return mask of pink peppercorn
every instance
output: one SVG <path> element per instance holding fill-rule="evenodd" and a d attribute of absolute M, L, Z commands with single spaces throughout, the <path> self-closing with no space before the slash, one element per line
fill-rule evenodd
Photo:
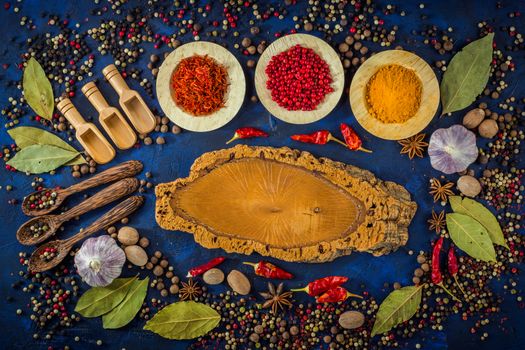
<path fill-rule="evenodd" d="M 282 107 L 290 111 L 308 111 L 315 110 L 319 104 L 324 100 L 325 96 L 334 91 L 331 86 L 332 80 L 328 64 L 318 55 L 312 49 L 303 47 L 297 45 L 273 57 L 266 68 L 266 73 L 268 77 L 267 83 L 267 87 L 271 92 L 272 100 Z"/>

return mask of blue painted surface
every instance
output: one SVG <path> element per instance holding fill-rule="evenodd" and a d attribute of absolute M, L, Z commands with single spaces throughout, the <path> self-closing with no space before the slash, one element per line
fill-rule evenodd
<path fill-rule="evenodd" d="M 179 135 L 167 135 L 165 145 L 156 145 L 120 152 L 111 164 L 99 167 L 99 171 L 124 160 L 139 159 L 145 164 L 145 171 L 152 171 L 154 182 L 159 183 L 186 176 L 193 161 L 202 153 L 224 147 L 224 143 L 238 127 L 249 125 L 271 131 L 271 138 L 246 141 L 250 145 L 291 146 L 373 171 L 380 178 L 405 185 L 420 206 L 410 228 L 410 238 L 408 244 L 397 252 L 377 258 L 367 254 L 354 254 L 326 264 L 310 264 L 278 263 L 298 276 L 288 287 L 297 287 L 314 278 L 320 277 L 331 271 L 350 276 L 349 289 L 360 292 L 360 284 L 366 284 L 366 289 L 380 301 L 389 292 L 383 288 L 384 282 L 410 284 L 413 269 L 417 266 L 415 257 L 407 254 L 408 250 L 428 249 L 431 236 L 426 227 L 426 221 L 434 204 L 426 192 L 429 177 L 441 175 L 431 168 L 428 158 L 411 160 L 399 154 L 400 146 L 396 143 L 381 140 L 365 132 L 356 122 L 349 108 L 348 98 L 344 96 L 334 111 L 320 122 L 304 126 L 290 125 L 273 119 L 261 105 L 248 102 L 253 90 L 253 71 L 245 70 L 247 78 L 247 98 L 238 116 L 224 128 L 208 133 L 183 132 Z M 15 240 L 15 229 L 26 219 L 18 207 L 8 206 L 7 199 L 20 198 L 31 191 L 31 178 L 18 173 L 0 172 L 1 184 L 13 184 L 14 192 L 0 191 L 0 221 L 3 227 L 0 234 L 0 301 L 11 295 L 16 302 L 2 305 L 0 309 L 0 347 L 8 349 L 58 347 L 68 344 L 79 349 L 95 348 L 94 339 L 103 339 L 106 348 L 119 349 L 184 348 L 188 343 L 169 341 L 141 330 L 142 321 L 138 320 L 121 330 L 103 331 L 100 319 L 84 320 L 73 329 L 67 331 L 65 337 L 57 336 L 49 343 L 32 340 L 33 327 L 27 317 L 16 316 L 15 309 L 29 300 L 29 295 L 12 292 L 10 286 L 19 268 L 16 255 L 23 248 Z M 454 27 L 453 35 L 459 46 L 465 45 L 466 39 L 477 37 L 477 21 L 495 18 L 494 27 L 516 25 L 521 32 L 525 32 L 522 19 L 508 20 L 507 13 L 518 9 L 525 14 L 525 3 L 521 1 L 503 1 L 503 9 L 496 11 L 494 1 L 449 1 L 429 2 L 423 12 L 418 9 L 419 1 L 396 1 L 407 13 L 406 17 L 390 16 L 386 19 L 388 24 L 399 24 L 398 43 L 420 55 L 430 63 L 438 59 L 433 49 L 422 44 L 419 36 L 415 42 L 411 30 L 422 30 L 422 24 L 436 24 L 439 28 Z M 426 349 L 525 349 L 524 314 L 510 295 L 505 295 L 501 313 L 486 329 L 490 336 L 487 342 L 479 342 L 479 336 L 469 334 L 470 323 L 460 321 L 455 316 L 447 322 L 444 332 L 426 332 L 418 336 L 411 346 L 417 341 Z M 21 3 L 22 12 L 16 15 L 11 11 L 0 10 L 0 63 L 11 63 L 8 69 L 0 71 L 0 77 L 4 88 L 6 80 L 18 79 L 22 73 L 15 67 L 23 50 L 19 45 L 25 37 L 36 34 L 21 28 L 18 23 L 21 15 L 28 15 L 34 19 L 39 31 L 47 30 L 40 15 L 43 11 L 59 14 L 69 14 L 71 23 L 81 23 L 81 31 L 96 25 L 101 17 L 87 17 L 93 2 L 36 1 L 32 0 Z M 163 231 L 154 221 L 154 195 L 151 190 L 146 196 L 145 206 L 130 222 L 152 241 L 149 251 L 157 249 L 166 252 L 180 277 L 191 266 L 207 260 L 221 252 L 207 250 L 194 243 L 191 234 Z M 323 128 L 336 132 L 341 121 L 349 122 L 364 138 L 364 145 L 374 150 L 372 155 L 359 152 L 348 152 L 335 143 L 323 147 L 290 143 L 289 134 L 308 132 Z M 514 52 L 514 56 L 518 69 L 507 78 L 510 87 L 503 95 L 508 96 L 513 89 L 516 97 L 524 97 L 525 88 L 522 83 L 524 58 L 523 52 Z M 44 175 L 46 185 L 68 186 L 75 182 L 66 169 L 54 176 Z M 455 113 L 451 118 L 435 118 L 425 131 L 429 133 L 439 127 L 445 127 L 460 122 L 462 113 Z M 261 26 L 261 37 L 290 25 L 290 15 L 287 21 L 270 20 Z M 95 117 L 93 108 L 79 92 L 73 101 L 83 115 Z M 243 256 L 230 254 L 224 267 L 226 271 L 234 267 L 249 272 L 248 267 L 241 267 L 240 262 L 247 259 Z M 116 95 L 107 83 L 101 82 L 99 86 L 112 105 L 117 105 Z M 12 87 L 0 89 L 0 101 L 3 106 L 9 96 L 19 96 L 19 92 Z M 111 62 L 111 58 L 97 56 L 95 72 L 99 79 L 102 67 Z M 88 224 L 104 211 L 100 210 L 83 216 L 81 224 Z M 81 227 L 80 222 L 73 222 L 66 225 L 68 234 L 73 234 Z M 4 130 L 0 134 L 0 144 L 12 143 Z M 495 41 L 508 40 L 508 36 L 498 31 Z M 266 282 L 256 278 L 255 289 L 261 290 Z M 495 282 L 497 294 L 503 294 L 500 282 Z M 81 201 L 81 195 L 67 202 L 72 205 Z M 160 28 L 159 33 L 171 33 L 170 28 Z M 247 58 L 234 52 L 244 65 Z M 140 64 L 144 67 L 149 54 L 145 54 Z M 83 340 L 77 344 L 72 339 L 78 335 Z M 420 18 L 420 12 L 429 16 L 424 22 Z M 155 52 L 149 43 L 145 47 L 148 52 Z M 508 318 L 501 326 L 498 321 L 502 317 Z M 130 85 L 143 93 L 134 81 Z M 147 100 L 151 106 L 157 106 L 156 101 Z M 240 23 L 241 31 L 247 29 L 246 24 Z M 522 280 L 518 285 L 522 290 L 525 284 Z M 97 48 L 93 42 L 88 41 L 91 48 Z M 371 50 L 379 50 L 377 46 L 370 45 Z M 130 1 L 132 7 L 140 2 Z M 300 4 L 293 13 L 302 8 Z M 192 40 L 185 36 L 184 42 Z M 223 287 L 213 288 L 217 292 Z"/>

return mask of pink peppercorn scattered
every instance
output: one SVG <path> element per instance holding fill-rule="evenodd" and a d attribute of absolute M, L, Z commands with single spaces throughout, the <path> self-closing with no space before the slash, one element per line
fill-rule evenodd
<path fill-rule="evenodd" d="M 328 64 L 312 49 L 303 47 L 299 45 L 295 45 L 289 49 L 277 55 L 273 56 L 266 68 L 266 73 L 268 77 L 267 83 L 267 87 L 271 92 L 272 100 L 278 103 L 278 105 L 290 111 L 308 111 L 315 110 L 318 104 L 322 102 L 327 94 L 334 92 L 331 86 L 332 80 Z"/>

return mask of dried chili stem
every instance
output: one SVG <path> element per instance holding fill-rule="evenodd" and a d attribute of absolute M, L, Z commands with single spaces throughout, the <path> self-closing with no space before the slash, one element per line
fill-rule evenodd
<path fill-rule="evenodd" d="M 455 282 L 457 286 L 460 290 L 464 296 L 466 300 L 467 297 L 467 294 L 465 292 L 463 288 L 459 282 L 457 278 L 457 275 L 454 275 L 453 277 Z"/>

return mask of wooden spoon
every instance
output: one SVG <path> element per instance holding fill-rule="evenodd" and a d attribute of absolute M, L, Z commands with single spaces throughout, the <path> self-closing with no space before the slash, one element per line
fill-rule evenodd
<path fill-rule="evenodd" d="M 114 64 L 110 64 L 104 68 L 102 72 L 107 80 L 119 95 L 119 102 L 121 107 L 137 131 L 141 134 L 146 134 L 154 130 L 156 123 L 155 117 L 143 99 L 137 91 L 130 89 L 126 82 Z"/>
<path fill-rule="evenodd" d="M 50 241 L 42 245 L 33 252 L 29 260 L 28 270 L 32 272 L 40 272 L 48 270 L 58 265 L 65 258 L 76 243 L 124 218 L 128 216 L 138 209 L 142 204 L 145 199 L 141 196 L 132 196 L 120 203 L 94 222 L 84 230 L 65 240 L 56 240 Z M 44 252 L 54 250 L 56 255 L 47 261 L 43 256 Z"/>
<path fill-rule="evenodd" d="M 106 164 L 114 158 L 116 154 L 115 150 L 94 124 L 86 121 L 68 98 L 65 98 L 57 104 L 57 108 L 61 113 L 70 123 L 76 131 L 75 134 L 76 138 L 86 151 L 97 164 Z"/>
<path fill-rule="evenodd" d="M 137 190 L 140 182 L 135 178 L 126 178 L 100 191 L 80 204 L 61 214 L 55 215 L 44 215 L 30 219 L 19 228 L 16 236 L 19 242 L 24 245 L 34 245 L 42 242 L 56 233 L 62 224 L 89 211 L 102 207 Z M 42 226 L 47 226 L 47 230 L 41 232 L 40 235 L 35 236 L 30 227 L 35 225 Z"/>
<path fill-rule="evenodd" d="M 64 189 L 54 189 L 46 188 L 31 194 L 25 197 L 22 203 L 22 210 L 26 216 L 37 216 L 47 214 L 58 208 L 68 196 L 95 187 L 111 182 L 136 175 L 143 169 L 142 163 L 138 161 L 128 161 L 108 169 L 83 181 Z M 29 197 L 42 193 L 43 192 L 55 192 L 56 194 L 53 204 L 46 208 L 30 208 Z"/>

